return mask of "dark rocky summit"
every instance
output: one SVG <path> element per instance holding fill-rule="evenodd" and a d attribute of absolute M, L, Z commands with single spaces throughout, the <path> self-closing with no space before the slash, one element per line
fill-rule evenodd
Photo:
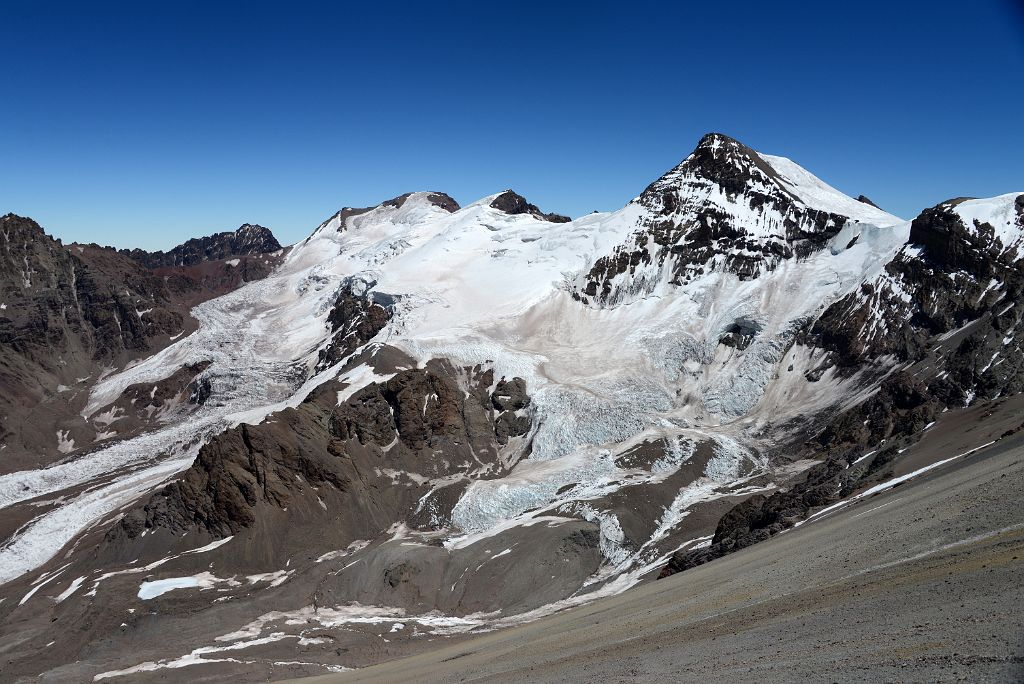
<path fill-rule="evenodd" d="M 151 270 L 161 267 L 193 266 L 202 262 L 222 260 L 236 257 L 272 253 L 283 248 L 269 229 L 259 225 L 246 223 L 234 231 L 220 233 L 210 236 L 191 239 L 166 252 L 161 251 L 149 252 L 140 249 L 120 250 Z"/>
<path fill-rule="evenodd" d="M 527 214 L 543 220 L 555 223 L 563 223 L 571 221 L 570 217 L 552 213 L 543 213 L 537 206 L 530 203 L 522 196 L 509 189 L 499 195 L 491 202 L 490 206 L 511 215 L 518 215 Z"/>

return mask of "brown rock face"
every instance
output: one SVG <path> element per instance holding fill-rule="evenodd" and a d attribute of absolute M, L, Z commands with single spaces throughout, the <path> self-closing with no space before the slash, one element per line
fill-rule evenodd
<path fill-rule="evenodd" d="M 502 445 L 507 444 L 510 438 L 526 435 L 531 427 L 531 418 L 522 412 L 530 405 L 530 399 L 526 392 L 526 384 L 522 378 L 514 378 L 510 380 L 501 379 L 497 384 L 491 398 L 493 407 L 500 412 L 497 416 L 495 423 L 495 432 L 498 443 Z"/>
<path fill-rule="evenodd" d="M 304 510 L 327 516 L 326 510 L 308 501 L 331 501 L 331 509 L 348 511 L 336 532 L 345 539 L 369 538 L 396 521 L 409 518 L 426 489 L 385 485 L 388 477 L 409 478 L 408 486 L 422 482 L 418 478 L 444 478 L 478 467 L 499 470 L 498 447 L 509 439 L 500 422 L 503 415 L 527 425 L 519 434 L 529 431 L 529 416 L 511 414 L 511 405 L 521 412 L 529 403 L 524 382 L 519 377 L 501 383 L 492 395 L 493 372 L 476 368 L 455 369 L 445 362 L 431 361 L 426 367 L 397 371 L 390 379 L 363 387 L 339 405 L 337 398 L 344 385 L 333 381 L 318 388 L 300 405 L 274 414 L 259 425 L 241 425 L 217 436 L 201 449 L 195 463 L 180 477 L 123 517 L 106 535 L 107 552 L 119 556 L 138 554 L 146 542 L 135 542 L 144 530 L 222 538 L 251 528 L 261 535 L 274 528 L 274 520 L 288 510 Z M 445 497 L 443 487 L 437 490 L 421 517 L 425 523 L 446 516 L 458 497 Z"/>
<path fill-rule="evenodd" d="M 129 258 L 110 250 L 81 246 L 66 247 L 50 237 L 33 220 L 8 214 L 0 219 L 0 347 L 0 442 L 5 444 L 3 469 L 36 464 L 57 451 L 56 431 L 74 427 L 63 422 L 78 415 L 72 405 L 74 392 L 69 389 L 96 376 L 103 366 L 117 365 L 160 346 L 184 328 L 184 319 L 164 281 Z"/>
<path fill-rule="evenodd" d="M 2 248 L 3 265 L 0 288 L 5 305 L 2 315 L 2 341 L 8 346 L 40 363 L 55 362 L 54 353 L 81 351 L 96 359 L 115 359 L 122 351 L 147 349 L 147 337 L 180 330 L 181 316 L 167 315 L 171 297 L 163 281 L 129 259 L 108 250 L 79 246 L 69 249 L 50 237 L 31 219 L 8 215 L 0 218 L 4 238 Z M 159 314 L 139 313 L 140 308 L 160 309 Z"/>

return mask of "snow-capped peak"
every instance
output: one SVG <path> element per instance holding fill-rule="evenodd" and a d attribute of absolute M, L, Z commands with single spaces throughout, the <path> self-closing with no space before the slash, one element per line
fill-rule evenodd
<path fill-rule="evenodd" d="M 788 158 L 759 153 L 739 141 L 720 133 L 709 133 L 702 138 L 692 153 L 678 165 L 652 184 L 634 201 L 657 206 L 659 195 L 663 202 L 666 191 L 677 190 L 683 197 L 689 187 L 699 191 L 713 185 L 733 202 L 740 194 L 752 198 L 751 204 L 760 205 L 771 199 L 776 204 L 787 201 L 792 201 L 808 208 L 843 216 L 853 220 L 881 226 L 902 223 L 903 219 L 883 211 L 875 206 L 852 198 L 835 189 Z"/>
<path fill-rule="evenodd" d="M 717 185 L 725 195 L 732 197 L 753 191 L 767 192 L 773 186 L 772 179 L 774 172 L 753 150 L 731 137 L 718 133 L 709 133 L 700 140 L 692 153 L 679 164 L 649 186 L 635 201 L 648 205 L 658 196 L 674 190 L 685 192 L 688 186 Z"/>

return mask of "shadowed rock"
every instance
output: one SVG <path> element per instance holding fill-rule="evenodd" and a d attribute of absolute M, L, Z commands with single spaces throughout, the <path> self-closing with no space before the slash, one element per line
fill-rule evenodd
<path fill-rule="evenodd" d="M 571 221 L 569 217 L 553 213 L 543 213 L 537 206 L 530 203 L 522 196 L 509 189 L 499 195 L 491 202 L 490 206 L 511 215 L 529 214 L 543 220 L 555 223 L 563 223 Z"/>

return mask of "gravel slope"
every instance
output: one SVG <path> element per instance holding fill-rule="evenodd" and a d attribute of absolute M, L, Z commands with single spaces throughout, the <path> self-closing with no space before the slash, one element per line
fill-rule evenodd
<path fill-rule="evenodd" d="M 307 684 L 339 684 L 358 681 L 418 682 L 491 681 L 620 681 L 661 678 L 677 681 L 813 680 L 818 681 L 1024 681 L 1024 530 L 1024 438 L 1014 437 L 883 493 L 733 555 L 621 595 L 513 629 L 487 635 L 367 669 L 303 680 Z"/>

